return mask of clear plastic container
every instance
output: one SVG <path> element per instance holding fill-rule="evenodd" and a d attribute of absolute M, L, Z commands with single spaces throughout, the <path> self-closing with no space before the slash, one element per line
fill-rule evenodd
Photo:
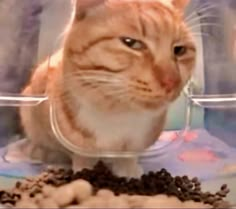
<path fill-rule="evenodd" d="M 105 152 L 94 152 L 74 145 L 64 135 L 58 124 L 57 114 L 53 104 L 51 104 L 49 117 L 51 122 L 52 130 L 59 142 L 68 150 L 81 155 L 93 157 L 127 157 L 140 156 L 140 162 L 146 172 L 150 170 L 157 170 L 165 167 L 175 175 L 183 175 L 196 176 L 201 179 L 206 190 L 217 190 L 222 183 L 228 183 L 232 189 L 228 200 L 236 204 L 235 198 L 236 192 L 236 81 L 235 77 L 236 59 L 236 5 L 235 0 L 192 0 L 186 16 L 194 32 L 198 46 L 198 59 L 195 74 L 179 99 L 172 107 L 168 116 L 168 123 L 161 136 L 152 147 L 143 153 L 118 153 L 113 151 Z M 23 97 L 19 95 L 20 90 L 29 77 L 29 70 L 33 65 L 46 56 L 50 55 L 60 45 L 55 45 L 54 34 L 63 31 L 64 25 L 52 32 L 53 24 L 62 16 L 60 22 L 65 22 L 70 10 L 70 2 L 66 0 L 58 0 L 53 3 L 39 3 L 40 1 L 24 0 L 19 16 L 12 19 L 10 24 L 6 24 L 4 29 L 0 24 L 0 30 L 7 31 L 11 34 L 19 24 L 27 28 L 21 30 L 14 38 L 18 40 L 14 46 L 8 47 L 9 51 L 3 56 L 7 62 L 0 63 L 0 79 L 3 80 L 10 77 L 12 83 L 0 81 L 0 143 L 1 149 L 0 176 L 4 176 L 18 178 L 39 173 L 46 166 L 35 162 L 31 162 L 16 154 L 8 157 L 7 148 L 13 144 L 20 144 L 24 139 L 17 112 L 21 105 L 36 107 L 48 101 L 47 95 L 34 95 Z M 43 13 L 41 19 L 38 14 L 46 9 L 49 15 Z M 54 17 L 54 22 L 48 21 L 49 16 Z M 172 121 L 176 118 L 180 118 L 173 125 Z M 17 63 L 17 66 L 12 66 L 8 63 Z M 34 15 L 27 20 L 27 15 Z M 27 33 L 24 38 L 20 35 Z M 11 57 L 6 54 L 11 52 Z M 14 70 L 18 73 L 11 74 Z M 6 39 L 5 44 L 10 42 Z M 40 30 L 40 21 L 42 26 Z M 33 29 L 30 25 L 34 25 Z"/>

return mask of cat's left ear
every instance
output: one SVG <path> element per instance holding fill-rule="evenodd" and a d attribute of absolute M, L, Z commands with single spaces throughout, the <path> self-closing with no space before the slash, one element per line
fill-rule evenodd
<path fill-rule="evenodd" d="M 172 3 L 174 7 L 181 11 L 184 11 L 190 2 L 190 0 L 171 0 Z"/>
<path fill-rule="evenodd" d="M 77 20 L 85 18 L 88 13 L 91 12 L 92 12 L 93 9 L 103 4 L 107 0 L 73 0 L 74 5 L 75 9 L 75 16 Z"/>

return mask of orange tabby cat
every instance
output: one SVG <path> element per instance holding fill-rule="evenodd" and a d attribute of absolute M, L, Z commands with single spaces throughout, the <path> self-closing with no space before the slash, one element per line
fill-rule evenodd
<path fill-rule="evenodd" d="M 51 57 L 50 68 L 47 60 L 36 69 L 29 83 L 22 93 L 25 95 L 46 94 L 50 100 L 36 107 L 22 107 L 20 111 L 22 122 L 26 135 L 30 142 L 27 146 L 27 152 L 34 158 L 42 159 L 50 155 L 61 161 L 67 156 L 72 160 L 75 170 L 93 166 L 98 159 L 74 155 L 67 151 L 57 140 L 53 134 L 49 120 L 49 105 L 53 104 L 56 112 L 61 133 L 73 143 L 86 150 L 94 151 L 98 150 L 113 151 L 142 151 L 152 145 L 159 136 L 164 127 L 167 111 L 170 104 L 177 98 L 184 86 L 191 76 L 195 61 L 196 50 L 191 34 L 183 19 L 183 12 L 189 1 L 187 0 L 78 0 L 75 3 L 75 11 L 72 22 L 66 36 L 63 48 Z M 137 163 L 137 159 L 107 159 L 111 168 L 117 175 L 138 176 L 143 172 Z"/>

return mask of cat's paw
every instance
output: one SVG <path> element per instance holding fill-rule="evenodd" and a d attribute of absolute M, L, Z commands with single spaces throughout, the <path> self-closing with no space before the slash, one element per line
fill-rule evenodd
<path fill-rule="evenodd" d="M 135 161 L 131 160 L 132 161 L 123 160 L 123 162 L 114 162 L 114 165 L 112 166 L 112 170 L 114 174 L 120 177 L 135 178 L 140 178 L 144 172 L 143 171 L 142 167 Z"/>

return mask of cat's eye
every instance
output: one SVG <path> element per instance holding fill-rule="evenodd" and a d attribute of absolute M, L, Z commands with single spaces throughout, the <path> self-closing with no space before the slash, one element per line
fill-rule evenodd
<path fill-rule="evenodd" d="M 121 42 L 128 47 L 135 50 L 142 50 L 146 48 L 146 46 L 142 41 L 127 37 L 120 37 Z"/>
<path fill-rule="evenodd" d="M 185 55 L 187 52 L 187 47 L 183 46 L 175 46 L 174 49 L 174 55 L 178 57 Z"/>

